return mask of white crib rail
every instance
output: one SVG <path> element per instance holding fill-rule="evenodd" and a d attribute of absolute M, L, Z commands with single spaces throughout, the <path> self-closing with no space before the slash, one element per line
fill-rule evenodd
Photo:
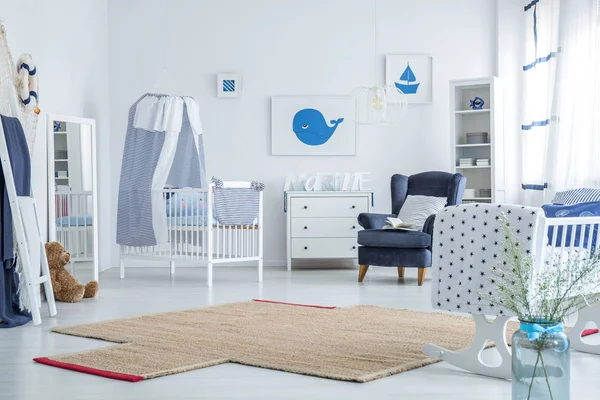
<path fill-rule="evenodd" d="M 263 272 L 263 192 L 259 193 L 259 214 L 255 224 L 247 225 L 222 225 L 215 219 L 212 211 L 214 202 L 214 188 L 212 184 L 209 189 L 164 189 L 159 191 L 162 195 L 167 215 L 168 242 L 146 247 L 121 246 L 121 277 L 124 278 L 124 264 L 123 257 L 135 257 L 165 259 L 170 261 L 170 273 L 175 274 L 175 261 L 186 261 L 207 266 L 207 285 L 212 287 L 212 277 L 214 264 L 234 262 L 258 261 L 258 280 L 262 282 Z M 225 187 L 250 188 L 251 184 L 247 182 L 224 182 Z"/>
<path fill-rule="evenodd" d="M 600 241 L 598 237 L 600 229 L 600 217 L 594 216 L 578 217 L 544 218 L 543 231 L 542 242 L 547 244 L 547 250 L 550 250 L 550 254 L 558 255 L 562 259 L 568 256 L 568 251 L 578 250 L 582 256 L 589 255 L 597 250 L 600 245 Z M 550 240 L 548 240 L 550 230 L 552 231 Z M 540 262 L 544 261 L 542 257 L 538 257 Z M 594 239 L 596 243 L 593 243 Z"/>
<path fill-rule="evenodd" d="M 93 225 L 97 222 L 92 219 L 93 209 L 93 195 L 92 191 L 60 191 L 55 193 L 55 214 L 56 240 L 62 244 L 71 255 L 71 261 L 75 262 L 82 261 L 94 261 L 93 247 L 94 235 Z"/>
<path fill-rule="evenodd" d="M 556 262 L 566 261 L 575 257 L 581 259 L 588 258 L 600 248 L 600 217 L 595 216 L 579 217 L 546 218 L 543 237 L 547 246 L 547 256 L 553 257 Z M 595 345 L 585 342 L 581 335 L 587 328 L 590 321 L 600 327 L 600 303 L 596 303 L 579 311 L 576 322 L 568 334 L 571 344 L 571 348 L 578 351 L 596 354 L 600 354 L 600 345 Z M 544 261 L 541 257 L 537 268 L 541 268 Z M 552 227 L 551 241 L 548 241 L 549 232 Z"/>

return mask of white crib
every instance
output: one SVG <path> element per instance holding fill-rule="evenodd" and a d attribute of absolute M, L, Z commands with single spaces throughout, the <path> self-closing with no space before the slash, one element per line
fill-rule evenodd
<path fill-rule="evenodd" d="M 259 192 L 259 211 L 255 223 L 247 225 L 221 225 L 214 215 L 213 206 L 215 201 L 213 184 L 207 189 L 164 189 L 159 191 L 166 205 L 168 238 L 167 242 L 153 246 L 136 247 L 132 246 L 120 246 L 120 277 L 125 278 L 125 261 L 129 258 L 137 258 L 161 260 L 169 260 L 170 274 L 175 274 L 175 262 L 186 262 L 201 266 L 207 266 L 207 286 L 212 286 L 214 264 L 256 261 L 258 266 L 258 282 L 263 280 L 263 191 Z M 224 182 L 225 187 L 250 188 L 250 182 L 231 182 Z M 169 204 L 167 200 L 174 195 L 186 201 L 178 201 L 176 205 Z M 193 205 L 187 208 L 185 203 Z"/>
<path fill-rule="evenodd" d="M 55 219 L 56 235 L 55 240 L 61 243 L 71 255 L 71 262 L 77 262 L 94 261 L 94 256 L 93 252 L 94 246 L 94 233 L 93 226 L 95 222 L 92 217 L 93 211 L 93 200 L 92 191 L 83 191 L 79 192 L 69 191 L 60 191 L 55 193 Z"/>
<path fill-rule="evenodd" d="M 573 256 L 572 252 L 579 252 L 575 255 L 581 259 L 588 258 L 594 252 L 600 251 L 600 217 L 596 216 L 544 218 L 543 238 L 552 237 L 547 247 L 546 260 L 553 256 L 560 261 Z M 592 345 L 582 340 L 582 335 L 591 321 L 600 328 L 600 302 L 589 306 L 579 311 L 574 326 L 568 333 L 571 343 L 571 349 L 600 355 L 600 345 Z M 543 260 L 539 266 L 542 267 Z"/>

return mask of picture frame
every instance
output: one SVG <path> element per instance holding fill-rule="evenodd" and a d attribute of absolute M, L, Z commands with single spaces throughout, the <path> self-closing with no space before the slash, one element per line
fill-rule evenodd
<path fill-rule="evenodd" d="M 357 138 L 355 120 L 355 102 L 353 96 L 311 96 L 272 96 L 271 101 L 271 155 L 306 156 L 349 156 L 356 155 L 357 145 Z"/>
<path fill-rule="evenodd" d="M 242 79 L 240 74 L 221 73 L 217 75 L 217 96 L 224 98 L 237 98 L 241 96 L 242 83 Z"/>
<path fill-rule="evenodd" d="M 402 91 L 406 96 L 408 103 L 419 104 L 427 104 L 432 102 L 432 67 L 433 61 L 431 55 L 413 54 L 395 54 L 386 56 L 386 85 L 393 86 Z"/>

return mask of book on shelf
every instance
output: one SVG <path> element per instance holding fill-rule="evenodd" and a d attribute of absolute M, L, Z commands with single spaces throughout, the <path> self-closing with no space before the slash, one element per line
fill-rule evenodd
<path fill-rule="evenodd" d="M 393 217 L 388 217 L 386 221 L 387 225 L 383 226 L 383 229 L 389 229 L 410 230 L 417 230 L 415 225 L 410 223 L 404 222 L 401 219 Z"/>
<path fill-rule="evenodd" d="M 465 166 L 471 166 L 475 165 L 476 159 L 472 158 L 461 158 L 459 159 L 459 163 L 458 165 L 462 167 Z"/>

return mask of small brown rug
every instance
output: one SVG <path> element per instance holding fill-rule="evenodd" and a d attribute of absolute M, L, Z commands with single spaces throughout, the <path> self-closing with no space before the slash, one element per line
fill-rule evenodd
<path fill-rule="evenodd" d="M 365 382 L 428 365 L 439 361 L 425 356 L 422 350 L 424 344 L 433 343 L 452 350 L 457 350 L 467 347 L 474 337 L 474 323 L 472 318 L 432 312 L 421 312 L 372 306 L 328 307 L 303 306 L 281 303 L 252 301 L 75 326 L 56 328 L 52 331 L 64 334 L 98 339 L 121 344 L 84 352 L 34 359 L 38 362 L 62 368 L 128 381 L 136 381 L 193 370 L 229 362 L 346 381 Z M 514 324 L 508 330 L 509 337 L 518 325 Z"/>

